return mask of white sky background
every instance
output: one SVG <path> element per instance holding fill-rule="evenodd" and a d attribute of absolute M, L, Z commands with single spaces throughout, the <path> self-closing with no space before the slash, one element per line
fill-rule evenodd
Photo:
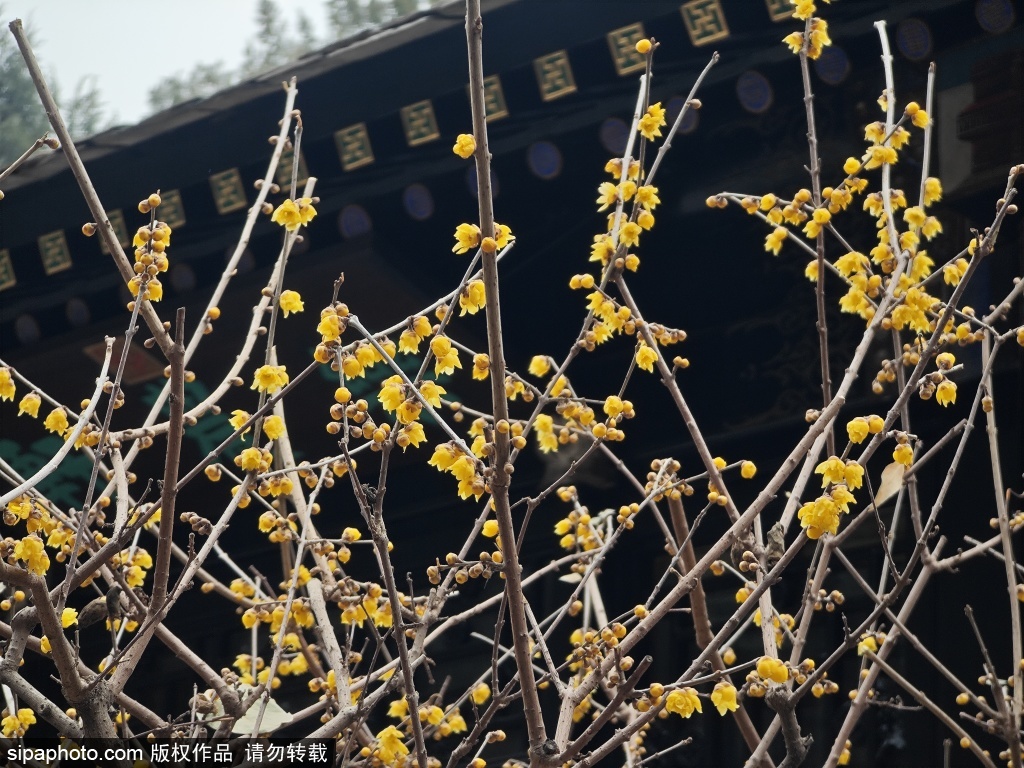
<path fill-rule="evenodd" d="M 47 77 L 56 79 L 66 101 L 82 76 L 94 75 L 107 117 L 115 124 L 133 124 L 150 112 L 147 98 L 149 89 L 168 76 L 187 73 L 195 64 L 222 61 L 228 70 L 236 70 L 242 61 L 246 42 L 255 37 L 256 0 L 21 0 L 0 0 L 3 12 L 2 34 L 9 34 L 7 22 L 20 17 L 32 38 L 35 52 Z M 326 37 L 326 24 L 322 3 L 317 0 L 275 0 L 290 33 L 295 31 L 294 16 L 300 9 L 310 18 L 319 37 Z"/>

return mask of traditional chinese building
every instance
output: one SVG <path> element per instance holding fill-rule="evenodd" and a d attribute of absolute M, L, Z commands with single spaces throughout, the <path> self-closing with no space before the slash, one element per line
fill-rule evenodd
<path fill-rule="evenodd" d="M 648 318 L 688 331 L 681 351 L 693 364 L 680 380 L 697 419 L 719 454 L 777 467 L 780 449 L 804 429 L 804 410 L 820 401 L 813 293 L 803 275 L 807 257 L 788 245 L 777 259 L 763 251 L 764 225 L 736 208 L 709 210 L 704 200 L 719 192 L 788 194 L 807 183 L 806 125 L 798 60 L 779 41 L 799 27 L 786 0 L 712 0 L 623 2 L 484 0 L 484 67 L 497 216 L 519 239 L 500 268 L 508 364 L 523 371 L 532 354 L 564 355 L 584 316 L 584 296 L 567 288 L 571 275 L 587 270 L 590 242 L 604 224 L 592 201 L 608 158 L 622 153 L 644 63 L 633 47 L 642 36 L 658 40 L 651 94 L 674 117 L 715 50 L 721 55 L 698 95 L 704 106 L 685 120 L 660 171 L 658 222 L 638 250 L 643 265 L 631 284 Z M 277 353 L 291 371 L 305 367 L 317 338 L 314 319 L 343 271 L 342 298 L 371 330 L 399 321 L 457 285 L 467 261 L 449 252 L 454 226 L 476 216 L 474 169 L 450 152 L 455 136 L 470 129 L 463 4 L 454 2 L 328 47 L 204 100 L 192 102 L 89 139 L 78 147 L 124 246 L 144 220 L 135 203 L 159 187 L 164 200 L 159 213 L 175 230 L 161 316 L 182 305 L 193 328 L 235 243 L 272 149 L 268 142 L 285 105 L 280 81 L 297 77 L 303 129 L 299 153 L 289 152 L 277 173 L 280 186 L 315 176 L 319 210 L 291 260 L 285 287 L 302 293 L 307 313 L 281 321 Z M 1022 161 L 1022 28 L 1019 4 L 1004 0 L 865 1 L 824 7 L 833 41 L 811 70 L 825 178 L 840 178 L 843 160 L 863 148 L 863 124 L 876 119 L 883 78 L 875 20 L 885 19 L 894 57 L 898 104 L 924 100 L 929 61 L 937 62 L 932 168 L 944 183 L 943 236 L 930 249 L 940 264 L 990 222 L 1010 165 Z M 124 336 L 128 292 L 97 239 L 80 233 L 88 213 L 62 155 L 39 156 L 6 181 L 0 209 L 0 356 L 66 402 L 77 403 L 93 386 L 104 335 Z M 198 377 L 185 390 L 189 400 L 203 399 L 229 367 L 281 244 L 281 230 L 264 216 L 252 234 L 214 331 L 191 365 Z M 403 484 L 388 488 L 390 522 L 404 568 L 418 573 L 444 551 L 442 528 L 470 515 L 420 456 L 403 464 Z M 939 764 L 942 735 L 922 715 L 879 708 L 854 737 L 873 765 Z M 658 403 L 627 428 L 626 450 L 638 473 L 652 459 L 671 455 L 696 468 L 697 457 L 655 379 L 634 377 L 629 393 L 636 404 Z M 324 427 L 335 380 L 325 367 L 288 413 L 293 440 L 310 460 L 333 451 Z M 1011 219 L 1004 227 L 999 249 L 972 286 L 968 303 L 980 310 L 1004 295 L 1024 267 L 1020 223 Z M 0 456 L 22 474 L 34 471 L 61 443 L 3 405 Z M 1018 484 L 1022 465 L 1020 355 L 996 372 L 1006 476 Z M 163 384 L 164 361 L 136 342 L 127 360 L 125 414 L 139 416 Z M 632 349 L 623 344 L 613 366 L 606 353 L 582 357 L 570 373 L 596 397 L 618 388 Z M 701 740 L 707 753 L 679 754 L 679 765 L 740 764 L 730 723 L 697 723 L 721 739 Z M 91 462 L 76 454 L 41 487 L 59 504 L 79 505 Z M 224 415 L 207 417 L 186 431 L 186 463 L 201 458 L 231 432 Z M 568 465 L 527 455 L 514 476 L 526 494 Z M 924 440 L 940 435 L 967 407 L 939 411 L 932 402 L 913 406 Z M 894 183 L 916 196 L 922 162 L 920 132 L 894 170 Z M 837 364 L 864 324 L 836 310 L 828 321 Z M 806 724 L 825 746 L 847 699 L 842 695 L 820 706 Z M 277 558 L 253 527 L 231 531 L 227 545 L 244 556 Z M 605 569 L 627 578 L 639 559 L 663 554 L 639 537 Z M 557 548 L 548 527 L 561 513 L 540 508 L 534 562 L 547 562 Z M 576 480 L 618 504 L 633 500 L 599 468 Z M 489 390 L 464 372 L 445 386 L 463 402 L 484 405 Z M 185 509 L 226 500 L 228 488 L 201 481 L 184 494 Z M 241 628 L 224 627 L 224 636 L 194 633 L 200 653 L 247 642 Z M 459 338 L 480 352 L 485 346 L 482 314 L 459 325 Z M 870 377 L 891 352 L 880 344 L 855 393 L 871 409 Z M 359 523 L 355 503 L 335 490 L 336 528 Z M 197 595 L 193 617 L 220 621 L 222 605 Z M 457 657 L 475 643 L 466 628 L 436 658 Z M 917 618 L 921 631 L 938 637 L 939 601 Z M 661 635 L 660 650 L 693 642 L 687 618 L 675 636 Z M 351 385 L 355 396 L 374 397 L 383 370 Z M 728 611 L 734 589 L 711 585 L 712 610 Z M 251 407 L 249 391 L 237 390 L 224 409 Z M 865 531 L 865 556 L 881 561 L 874 533 Z M 970 488 L 956 488 L 949 504 L 971 506 Z M 166 660 L 168 701 L 181 699 L 170 680 L 178 666 Z M 866 220 L 851 235 L 874 242 L 873 222 Z M 782 586 L 781 600 L 798 601 L 801 582 Z M 986 597 L 938 592 L 956 605 Z M 698 547 L 722 530 L 718 521 L 697 536 Z M 840 678 L 844 693 L 856 680 L 853 666 Z M 966 470 L 989 472 L 980 452 Z M 909 652 L 904 659 L 912 672 L 928 674 Z M 955 514 L 942 531 L 958 542 Z M 563 593 L 555 582 L 543 587 L 553 602 Z M 158 454 L 143 468 L 159 478 Z M 1007 626 L 992 625 L 993 636 L 1006 637 Z"/>

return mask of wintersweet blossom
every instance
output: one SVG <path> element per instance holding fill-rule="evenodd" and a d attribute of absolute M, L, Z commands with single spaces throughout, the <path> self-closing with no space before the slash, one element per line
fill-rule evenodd
<path fill-rule="evenodd" d="M 658 358 L 657 352 L 653 349 L 645 344 L 641 344 L 636 353 L 635 357 L 638 367 L 648 372 L 653 372 L 653 367 Z"/>
<path fill-rule="evenodd" d="M 470 134 L 460 134 L 457 138 L 452 150 L 454 153 L 463 159 L 467 159 L 473 155 L 476 149 L 476 142 L 474 136 Z"/>
<path fill-rule="evenodd" d="M 68 428 L 69 424 L 66 411 L 61 406 L 53 410 L 46 418 L 43 425 L 46 430 L 52 432 L 59 434 L 63 434 Z"/>
<path fill-rule="evenodd" d="M 946 407 L 951 403 L 955 403 L 957 388 L 955 383 L 948 379 L 945 379 L 939 383 L 935 392 L 935 399 L 941 406 Z"/>
<path fill-rule="evenodd" d="M 254 381 L 251 387 L 253 389 L 272 394 L 287 385 L 289 378 L 286 372 L 286 366 L 282 365 L 264 365 L 256 370 L 254 376 Z"/>
<path fill-rule="evenodd" d="M 463 254 L 476 247 L 480 244 L 481 231 L 479 227 L 474 224 L 463 223 L 458 225 L 454 234 L 456 243 L 452 250 L 455 254 Z"/>
<path fill-rule="evenodd" d="M 702 704 L 700 699 L 696 690 L 690 687 L 672 690 L 665 699 L 665 709 L 669 712 L 677 714 L 684 718 L 689 718 L 695 711 L 702 714 Z"/>
<path fill-rule="evenodd" d="M 0 400 L 12 400 L 16 392 L 16 387 L 12 377 L 10 369 L 6 367 L 0 367 Z"/>
<path fill-rule="evenodd" d="M 304 311 L 304 305 L 299 293 L 293 290 L 286 290 L 281 293 L 279 302 L 279 306 L 284 317 L 287 318 L 290 313 L 296 313 Z"/>
<path fill-rule="evenodd" d="M 757 673 L 762 679 L 769 680 L 779 684 L 784 683 L 789 679 L 789 671 L 783 662 L 778 659 L 774 659 L 767 656 L 762 656 L 758 661 L 756 667 Z"/>
<path fill-rule="evenodd" d="M 284 201 L 272 214 L 271 220 L 285 227 L 288 232 L 297 230 L 301 226 L 306 226 L 318 214 L 312 204 L 312 198 L 304 198 L 294 201 L 289 198 Z"/>
<path fill-rule="evenodd" d="M 26 414 L 33 418 L 37 418 L 41 402 L 41 396 L 36 392 L 30 392 L 23 397 L 19 404 L 19 411 L 18 415 Z"/>
<path fill-rule="evenodd" d="M 640 119 L 638 123 L 638 130 L 647 141 L 652 141 L 656 138 L 661 137 L 661 133 L 660 128 L 666 125 L 665 114 L 665 110 L 661 105 L 661 101 L 651 105 Z"/>
<path fill-rule="evenodd" d="M 727 711 L 735 711 L 738 709 L 737 694 L 736 688 L 730 683 L 723 681 L 717 684 L 711 694 L 711 700 L 713 704 L 718 710 L 721 715 L 725 715 Z"/>

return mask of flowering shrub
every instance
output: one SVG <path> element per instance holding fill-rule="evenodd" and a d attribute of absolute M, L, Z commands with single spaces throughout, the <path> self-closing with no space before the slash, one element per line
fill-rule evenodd
<path fill-rule="evenodd" d="M 694 733 L 675 719 L 731 718 L 755 764 L 801 764 L 813 739 L 829 742 L 826 765 L 847 764 L 857 752 L 853 731 L 884 676 L 947 727 L 984 765 L 994 764 L 978 738 L 998 746 L 1000 760 L 1020 766 L 1021 644 L 1018 573 L 1012 539 L 1024 520 L 1000 474 L 991 379 L 994 361 L 1024 340 L 1005 318 L 1024 290 L 1018 279 L 988 314 L 963 305 L 964 290 L 994 249 L 1024 166 L 1013 167 L 990 226 L 949 254 L 924 248 L 944 230 L 933 208 L 943 190 L 925 162 L 917 194 L 892 188 L 890 172 L 910 144 L 931 142 L 930 103 L 898 103 L 884 24 L 878 24 L 886 82 L 879 119 L 865 126 L 865 144 L 837 168 L 820 167 L 807 63 L 831 44 L 827 23 L 811 0 L 797 0 L 794 16 L 804 24 L 783 39 L 799 60 L 805 88 L 810 158 L 808 188 L 709 193 L 707 206 L 764 221 L 766 253 L 803 253 L 816 311 L 822 398 L 807 405 L 806 428 L 778 468 L 760 472 L 748 456 L 716 457 L 687 402 L 682 376 L 690 361 L 674 352 L 688 334 L 658 321 L 630 290 L 645 236 L 658 223 L 662 161 L 716 56 L 702 72 L 672 126 L 651 88 L 657 40 L 636 43 L 646 65 L 624 154 L 608 160 L 595 204 L 606 215 L 568 288 L 584 292 L 579 335 L 561 358 L 538 353 L 522 373 L 505 366 L 498 263 L 517 246 L 512 227 L 496 222 L 489 184 L 480 183 L 478 211 L 454 228 L 453 258 L 468 260 L 462 281 L 443 297 L 389 329 L 369 329 L 357 315 L 361 296 L 338 281 L 316 318 L 305 313 L 322 300 L 285 288 L 289 253 L 316 214 L 315 178 L 274 207 L 267 199 L 285 143 L 299 149 L 303 129 L 292 81 L 274 153 L 243 233 L 263 214 L 282 227 L 282 252 L 253 312 L 249 332 L 225 379 L 207 398 L 186 408 L 187 362 L 221 313 L 216 303 L 234 273 L 230 262 L 192 339 L 185 341 L 183 309 L 166 327 L 155 307 L 173 251 L 156 192 L 141 202 L 132 262 L 122 252 L 87 180 L 82 186 L 95 218 L 82 231 L 103 237 L 130 291 L 128 341 L 143 321 L 167 360 L 169 417 L 161 422 L 159 406 L 143 424 L 114 424 L 124 369 L 110 370 L 110 341 L 96 390 L 80 408 L 56 401 L 12 367 L 0 367 L 0 395 L 65 443 L 35 477 L 5 476 L 3 562 L 6 656 L 0 672 L 5 694 L 4 737 L 22 736 L 41 719 L 69 738 L 140 734 L 248 737 L 287 726 L 291 734 L 336 739 L 341 765 L 484 765 L 495 755 L 513 765 L 592 765 L 620 751 L 631 766 L 689 747 Z M 987 552 L 1004 559 L 1013 636 L 978 638 L 982 683 L 961 682 L 906 624 L 929 580 Z M 441 472 L 466 516 L 450 523 L 451 551 L 435 553 L 433 565 L 400 584 L 386 501 L 396 447 Z M 950 557 L 932 537 L 950 484 L 925 489 L 915 480 L 921 466 L 944 461 L 955 475 L 973 424 L 985 421 L 995 476 L 994 535 Z M 163 623 L 193 579 L 236 611 L 252 647 L 232 660 L 202 658 Z M 659 379 L 701 462 L 693 467 L 667 455 L 640 467 L 626 436 L 641 406 L 628 398 L 633 376 Z M 632 606 L 607 606 L 602 565 L 642 520 L 654 520 L 668 555 L 656 584 L 638 584 Z M 124 691 L 153 639 L 180 658 L 202 688 L 169 719 Z M 330 369 L 337 382 L 332 400 L 316 404 L 337 450 L 315 460 L 296 461 L 288 429 L 292 394 L 313 371 Z M 494 618 L 496 629 L 472 681 L 428 672 L 434 643 L 477 615 Z M 490 179 L 482 79 L 479 1 L 467 2 L 473 123 L 452 150 Z M 905 640 L 959 690 L 957 703 L 978 717 L 956 719 L 889 662 L 896 641 Z M 284 553 L 283 581 L 277 587 L 217 543 L 230 524 L 255 528 Z M 36 487 L 73 449 L 91 455 L 95 470 L 81 509 L 59 507 Z M 839 731 L 807 734 L 797 703 L 839 693 L 833 673 L 842 659 L 860 667 Z M 699 652 L 660 659 L 655 680 L 644 639 L 664 629 L 685 598 Z M 577 450 L 565 473 L 533 495 L 514 481 L 515 462 L 533 442 L 542 454 Z M 909 399 L 931 400 L 937 413 L 970 400 L 970 415 L 934 446 L 925 446 L 910 424 Z M 574 471 L 602 455 L 634 490 L 616 509 L 573 484 Z M 574 360 L 617 346 L 633 350 L 616 391 L 601 391 L 572 373 Z M 541 567 L 524 567 L 524 534 L 540 505 L 560 510 L 552 529 L 561 556 Z M 181 434 L 201 418 L 226 420 L 233 433 L 196 466 L 181 467 Z M 306 368 L 290 372 L 275 357 L 275 331 L 282 320 L 306 324 L 313 352 Z M 166 459 L 158 501 L 139 493 L 131 469 L 139 451 L 165 438 Z M 877 525 L 887 568 L 877 581 L 843 552 L 853 532 Z M 859 325 L 859 340 L 841 369 L 833 368 L 826 317 L 830 301 Z M 845 617 L 838 642 L 833 614 L 847 598 L 829 579 L 847 570 L 868 608 Z M 110 650 L 100 659 L 78 658 L 77 632 L 101 620 L 110 630 Z M 225 479 L 202 512 L 179 512 L 176 495 L 187 484 Z M 490 389 L 491 408 L 476 411 L 450 396 L 439 376 Z M 66 700 L 57 707 L 18 670 L 21 663 L 57 674 Z M 329 496 L 351 492 L 364 524 L 343 528 L 323 509 Z M 308 707 L 286 713 L 273 694 L 287 676 L 307 681 Z M 869 413 L 846 407 L 854 380 L 873 372 L 877 406 Z M 512 744 L 494 718 L 509 706 L 524 713 L 526 744 Z M 844 224 L 865 212 L 874 222 L 878 242 L 855 243 L 843 234 Z M 452 322 L 457 314 L 486 326 L 487 347 L 472 349 Z M 735 604 L 724 611 L 705 597 L 713 579 L 736 580 Z M 221 416 L 219 406 L 229 386 L 249 383 L 250 407 Z M 535 583 L 560 573 L 558 604 L 547 610 L 531 597 Z M 390 371 L 372 397 L 356 398 L 352 384 L 376 366 Z M 464 585 L 488 580 L 505 588 L 466 604 Z M 912 521 L 909 555 L 892 545 L 900 514 Z M 867 368 L 872 344 L 891 345 L 892 354 L 875 373 Z M 788 573 L 806 585 L 797 599 L 773 589 Z M 739 636 L 752 625 L 760 636 L 754 653 L 737 653 Z M 226 583 L 204 568 L 216 555 L 238 576 Z M 700 524 L 719 527 L 711 546 L 696 547 L 692 534 Z M 997 645 L 1014 663 L 996 668 L 986 645 Z M 815 551 L 806 572 L 798 574 L 797 556 L 805 546 Z M 981 369 L 968 373 L 969 347 L 981 348 Z M 733 490 L 745 482 L 757 492 L 743 504 Z M 185 525 L 193 533 L 187 552 L 174 539 Z M 648 738 L 669 745 L 648 756 Z"/>

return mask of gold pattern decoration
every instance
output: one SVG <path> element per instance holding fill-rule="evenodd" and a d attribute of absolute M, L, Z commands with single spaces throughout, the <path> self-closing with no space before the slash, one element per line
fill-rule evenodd
<path fill-rule="evenodd" d="M 345 171 L 349 171 L 374 163 L 374 157 L 365 123 L 358 123 L 338 130 L 334 135 L 336 146 L 342 166 Z"/>
<path fill-rule="evenodd" d="M 574 80 L 571 66 L 567 52 L 563 49 L 534 59 L 534 67 L 540 93 L 544 101 L 551 101 L 572 93 L 577 90 Z"/>
<path fill-rule="evenodd" d="M 0 249 L 0 291 L 8 289 L 16 285 L 17 282 L 9 250 L 7 249 Z"/>
<path fill-rule="evenodd" d="M 638 41 L 646 37 L 642 23 L 638 22 L 612 31 L 607 34 L 607 38 L 617 73 L 621 76 L 644 70 L 646 66 L 646 56 L 638 52 L 635 46 Z"/>
<path fill-rule="evenodd" d="M 498 75 L 493 75 L 488 77 L 484 78 L 484 100 L 486 121 L 491 122 L 508 116 L 509 114 L 500 79 Z"/>
<path fill-rule="evenodd" d="M 165 192 L 161 192 L 162 201 L 158 211 L 158 217 L 173 229 L 179 228 L 185 224 L 186 220 L 180 190 L 174 189 Z"/>
<path fill-rule="evenodd" d="M 38 237 L 38 244 L 45 274 L 50 275 L 69 269 L 72 265 L 72 261 L 65 235 L 63 230 L 57 230 Z"/>
<path fill-rule="evenodd" d="M 243 209 L 248 205 L 241 177 L 237 167 L 213 174 L 209 178 L 211 188 L 218 213 L 222 215 Z"/>
<path fill-rule="evenodd" d="M 424 100 L 401 108 L 401 119 L 407 142 L 409 146 L 416 146 L 436 140 L 440 136 L 431 100 Z"/>
<path fill-rule="evenodd" d="M 692 0 L 683 4 L 680 9 L 684 23 L 693 46 L 702 46 L 727 37 L 730 35 L 720 0 Z"/>
<path fill-rule="evenodd" d="M 275 181 L 288 196 L 290 189 L 295 158 L 294 148 L 285 148 L 280 158 L 275 176 Z M 298 173 L 296 185 L 298 196 L 309 177 L 308 169 L 303 154 L 300 149 Z"/>
<path fill-rule="evenodd" d="M 768 12 L 770 17 L 773 22 L 779 22 L 784 21 L 792 17 L 794 7 L 790 0 L 765 0 Z"/>
<path fill-rule="evenodd" d="M 131 241 L 128 234 L 125 220 L 122 209 L 117 209 L 107 213 L 107 216 L 117 240 L 123 248 L 127 248 Z M 100 242 L 102 253 L 109 254 L 109 250 L 101 237 Z"/>

